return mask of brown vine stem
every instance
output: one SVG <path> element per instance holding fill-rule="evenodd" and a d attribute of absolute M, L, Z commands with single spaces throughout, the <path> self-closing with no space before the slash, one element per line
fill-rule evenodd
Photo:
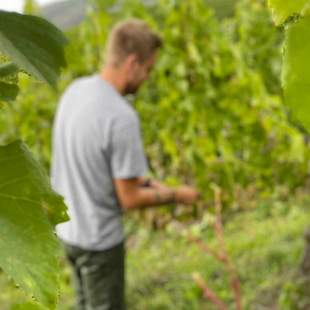
<path fill-rule="evenodd" d="M 223 226 L 222 217 L 222 207 L 221 190 L 218 186 L 214 186 L 214 201 L 216 214 L 216 218 L 214 228 L 216 238 L 219 245 L 219 249 L 218 251 L 209 247 L 201 238 L 188 234 L 187 238 L 189 242 L 194 243 L 204 252 L 210 255 L 223 264 L 228 275 L 229 279 L 229 283 L 234 296 L 234 300 L 236 305 L 236 310 L 242 310 L 241 286 L 239 278 L 235 268 L 228 254 L 225 243 Z M 199 274 L 194 274 L 193 278 L 195 282 L 203 291 L 204 297 L 208 298 L 210 301 L 218 306 L 220 310 L 228 308 L 221 299 L 208 287 L 206 283 L 203 279 Z"/>
<path fill-rule="evenodd" d="M 215 202 L 216 216 L 215 231 L 218 242 L 219 242 L 221 251 L 219 255 L 223 258 L 223 262 L 229 275 L 230 281 L 230 285 L 234 294 L 236 306 L 236 310 L 242 310 L 241 295 L 241 287 L 239 278 L 235 269 L 227 252 L 225 244 L 222 220 L 222 210 L 221 189 L 218 187 L 214 187 Z"/>
<path fill-rule="evenodd" d="M 215 250 L 211 248 L 201 239 L 190 234 L 188 234 L 187 237 L 188 241 L 192 242 L 190 243 L 195 243 L 202 251 L 212 256 L 217 260 L 223 263 L 226 261 L 226 257 L 225 257 L 219 253 Z"/>
<path fill-rule="evenodd" d="M 194 273 L 192 276 L 193 279 L 197 286 L 202 289 L 204 297 L 208 299 L 214 304 L 218 307 L 219 310 L 228 310 L 228 307 L 224 303 L 215 293 L 212 289 L 210 289 L 204 280 L 199 273 Z"/>

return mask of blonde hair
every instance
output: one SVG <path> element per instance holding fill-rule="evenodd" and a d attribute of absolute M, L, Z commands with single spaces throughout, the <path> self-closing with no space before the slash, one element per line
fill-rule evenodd
<path fill-rule="evenodd" d="M 136 19 L 130 19 L 119 23 L 113 28 L 111 33 L 109 37 L 106 54 L 106 63 L 110 65 L 119 65 L 125 60 L 128 55 L 133 54 L 137 56 L 139 62 L 142 63 L 146 61 L 156 50 L 162 46 L 162 41 L 160 37 L 154 32 L 150 28 L 146 23 L 140 20 Z"/>

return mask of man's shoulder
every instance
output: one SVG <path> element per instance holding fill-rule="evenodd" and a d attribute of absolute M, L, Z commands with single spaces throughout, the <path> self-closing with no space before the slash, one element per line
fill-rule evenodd
<path fill-rule="evenodd" d="M 139 118 L 135 110 L 125 101 L 121 104 L 125 106 L 122 107 L 114 113 L 113 118 L 113 123 L 115 128 L 118 129 L 131 127 L 135 127 L 139 125 Z"/>
<path fill-rule="evenodd" d="M 79 96 L 77 97 L 81 98 L 83 93 L 83 92 L 87 92 L 87 88 L 89 88 L 88 86 L 92 84 L 92 80 L 94 80 L 94 76 L 81 76 L 71 81 L 67 86 L 63 92 L 63 93 L 60 99 L 62 101 L 66 101 L 67 97 L 70 100 L 71 97 L 77 95 L 75 94 L 79 94 Z"/>
<path fill-rule="evenodd" d="M 127 100 L 123 97 L 118 97 L 120 98 L 116 98 L 115 106 L 118 108 L 119 115 L 119 118 L 132 119 L 134 122 L 138 117 L 137 113 L 136 111 Z"/>
<path fill-rule="evenodd" d="M 88 111 L 92 111 L 96 114 L 96 118 L 106 121 L 108 119 L 112 120 L 116 125 L 125 123 L 130 124 L 139 123 L 139 118 L 137 112 L 131 104 L 109 84 L 100 78 L 98 74 L 80 77 L 71 82 L 71 83 L 67 88 L 63 96 L 64 101 L 69 101 L 77 107 L 77 102 L 81 102 L 83 107 L 81 111 L 87 110 Z"/>

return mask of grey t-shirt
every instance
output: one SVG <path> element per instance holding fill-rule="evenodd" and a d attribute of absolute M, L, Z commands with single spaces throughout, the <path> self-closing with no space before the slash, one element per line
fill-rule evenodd
<path fill-rule="evenodd" d="M 57 225 L 57 235 L 64 241 L 72 245 L 91 250 L 102 250 L 107 249 L 123 241 L 122 213 L 113 184 L 113 179 L 125 179 L 142 176 L 147 172 L 147 165 L 141 140 L 139 119 L 135 111 L 125 99 L 108 83 L 97 74 L 92 76 L 78 79 L 69 86 L 61 98 L 55 118 L 53 132 L 53 148 L 51 178 L 53 189 L 64 197 L 69 210 L 70 221 Z"/>

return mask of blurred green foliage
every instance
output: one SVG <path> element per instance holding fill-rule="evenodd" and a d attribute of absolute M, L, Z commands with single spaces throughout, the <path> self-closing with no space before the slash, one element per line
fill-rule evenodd
<path fill-rule="evenodd" d="M 206 0 L 206 4 L 215 10 L 216 14 L 219 18 L 223 18 L 231 16 L 233 16 L 234 12 L 235 6 L 238 0 Z"/>
<path fill-rule="evenodd" d="M 185 181 L 197 185 L 204 194 L 206 201 L 210 201 L 212 192 L 209 184 L 216 183 L 224 189 L 224 201 L 236 208 L 245 207 L 262 195 L 266 196 L 279 188 L 287 194 L 305 182 L 308 172 L 309 151 L 304 136 L 289 120 L 282 99 L 280 84 L 282 31 L 274 27 L 264 1 L 241 0 L 237 3 L 235 16 L 219 21 L 203 0 L 187 1 L 159 1 L 143 5 L 140 1 L 123 1 L 121 5 L 113 5 L 114 1 L 91 0 L 88 7 L 88 17 L 81 25 L 68 33 L 70 44 L 67 49 L 68 67 L 64 72 L 59 83 L 58 92 L 53 92 L 48 87 L 20 75 L 20 92 L 17 102 L 4 107 L 0 117 L 0 143 L 7 142 L 19 137 L 25 140 L 45 166 L 49 167 L 51 148 L 50 142 L 52 121 L 57 103 L 62 92 L 73 79 L 99 70 L 102 64 L 105 42 L 109 31 L 116 21 L 131 17 L 142 18 L 161 34 L 165 43 L 150 79 L 142 88 L 134 103 L 141 117 L 144 140 L 153 175 L 172 184 Z"/>

